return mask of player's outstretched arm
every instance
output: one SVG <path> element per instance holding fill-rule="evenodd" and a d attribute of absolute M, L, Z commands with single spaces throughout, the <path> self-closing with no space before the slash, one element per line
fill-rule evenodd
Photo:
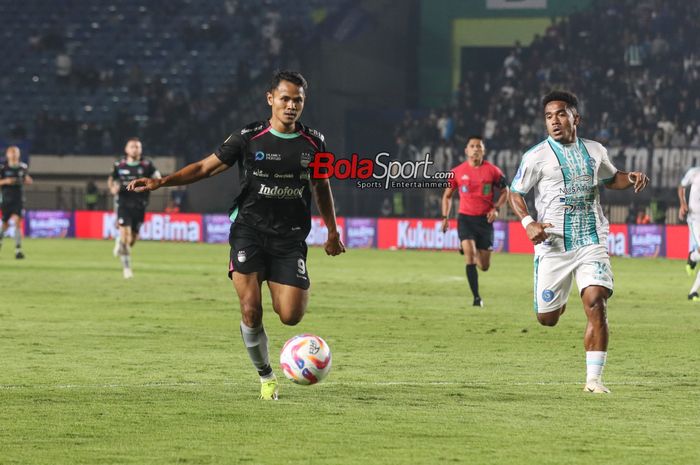
<path fill-rule="evenodd" d="M 324 246 L 325 250 L 328 255 L 335 256 L 345 252 L 345 247 L 341 240 L 337 227 L 333 197 L 328 179 L 314 179 L 311 182 L 317 207 L 323 219 L 328 231 L 328 238 Z"/>
<path fill-rule="evenodd" d="M 224 171 L 230 167 L 219 159 L 214 153 L 197 162 L 188 165 L 172 174 L 162 178 L 141 178 L 131 181 L 127 187 L 128 191 L 143 192 L 152 191 L 162 187 L 167 187 L 191 184 L 207 177 L 211 177 Z"/>
<path fill-rule="evenodd" d="M 633 186 L 635 194 L 641 191 L 648 185 L 650 179 L 642 172 L 637 171 L 635 172 L 631 172 L 617 171 L 615 175 L 610 182 L 606 183 L 605 187 L 616 190 L 623 190 Z"/>
<path fill-rule="evenodd" d="M 451 187 L 447 187 L 444 192 L 442 198 L 441 210 L 442 212 L 442 232 L 444 233 L 448 230 L 449 226 L 449 217 L 452 207 L 452 197 L 455 189 Z"/>
<path fill-rule="evenodd" d="M 549 223 L 538 223 L 529 215 L 526 203 L 522 195 L 516 192 L 510 191 L 508 198 L 509 203 L 513 211 L 517 215 L 526 231 L 528 237 L 534 244 L 538 244 L 544 241 L 548 238 L 548 234 L 545 230 L 554 226 Z"/>

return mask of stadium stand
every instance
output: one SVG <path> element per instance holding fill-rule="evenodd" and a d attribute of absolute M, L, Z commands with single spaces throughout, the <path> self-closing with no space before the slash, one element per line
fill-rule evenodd
<path fill-rule="evenodd" d="M 551 88 L 569 88 L 578 94 L 583 104 L 581 109 L 586 136 L 614 146 L 645 144 L 655 147 L 677 147 L 700 146 L 700 58 L 697 35 L 692 33 L 700 16 L 700 2 L 642 1 L 594 1 L 592 7 L 556 21 L 527 48 L 515 43 L 498 73 L 482 76 L 467 72 L 450 102 L 444 108 L 429 110 L 418 116 L 409 112 L 394 132 L 400 146 L 407 144 L 421 146 L 441 140 L 443 145 L 461 145 L 466 134 L 482 131 L 490 148 L 525 149 L 543 137 L 544 127 L 540 112 L 540 97 Z"/>
<path fill-rule="evenodd" d="M 314 25 L 340 5 L 340 1 L 313 1 L 294 4 L 280 0 L 253 2 L 230 0 L 214 3 L 207 0 L 122 0 L 111 2 L 96 0 L 28 0 L 20 2 L 0 2 L 0 16 L 5 19 L 0 44 L 4 60 L 0 86 L 3 90 L 0 103 L 0 121 L 4 126 L 4 136 L 14 138 L 29 136 L 32 153 L 75 154 L 102 154 L 119 152 L 123 140 L 137 133 L 147 141 L 149 153 L 162 154 L 200 152 L 202 147 L 213 147 L 229 130 L 228 121 L 246 121 L 265 85 L 258 77 L 277 67 L 294 65 L 295 50 L 314 34 Z"/>

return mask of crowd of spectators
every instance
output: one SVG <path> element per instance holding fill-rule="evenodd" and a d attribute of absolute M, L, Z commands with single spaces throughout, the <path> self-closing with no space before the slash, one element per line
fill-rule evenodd
<path fill-rule="evenodd" d="M 274 68 L 295 67 L 300 50 L 312 37 L 317 27 L 342 1 L 313 0 L 300 6 L 277 0 L 248 1 L 178 0 L 125 0 L 110 3 L 99 0 L 66 0 L 57 4 L 51 0 L 28 0 L 0 5 L 0 14 L 16 19 L 7 23 L 0 47 L 5 59 L 5 70 L 0 82 L 3 93 L 0 105 L 0 122 L 8 133 L 28 135 L 33 153 L 59 153 L 98 154 L 120 152 L 125 139 L 134 135 L 142 136 L 149 154 L 181 154 L 211 148 L 231 131 L 230 122 L 260 115 L 260 84 Z"/>
<path fill-rule="evenodd" d="M 580 134 L 614 146 L 677 147 L 700 146 L 700 3 L 663 0 L 594 0 L 586 10 L 552 22 L 544 34 L 536 37 L 527 48 L 516 43 L 506 56 L 499 72 L 478 74 L 473 71 L 467 72 L 449 104 L 445 108 L 432 110 L 417 118 L 409 112 L 396 129 L 398 146 L 457 145 L 464 143 L 460 138 L 474 132 L 483 134 L 489 147 L 521 150 L 533 145 L 543 138 L 545 131 L 540 105 L 542 95 L 555 87 L 573 90 L 580 98 L 582 119 Z"/>

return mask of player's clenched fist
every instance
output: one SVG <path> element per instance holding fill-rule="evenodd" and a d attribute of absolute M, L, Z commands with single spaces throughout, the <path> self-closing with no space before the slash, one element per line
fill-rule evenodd
<path fill-rule="evenodd" d="M 544 241 L 548 238 L 548 234 L 545 230 L 554 226 L 550 223 L 543 223 L 533 222 L 528 224 L 526 228 L 526 232 L 530 240 L 536 245 Z"/>

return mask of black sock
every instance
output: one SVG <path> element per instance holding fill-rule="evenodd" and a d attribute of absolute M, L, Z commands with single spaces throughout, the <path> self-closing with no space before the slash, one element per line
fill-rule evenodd
<path fill-rule="evenodd" d="M 268 363 L 262 370 L 258 370 L 258 374 L 262 377 L 264 377 L 270 375 L 272 372 L 273 371 L 270 365 Z"/>
<path fill-rule="evenodd" d="M 466 273 L 470 288 L 474 298 L 481 297 L 479 296 L 478 281 L 478 276 L 477 269 L 475 263 L 470 265 L 466 265 Z"/>

